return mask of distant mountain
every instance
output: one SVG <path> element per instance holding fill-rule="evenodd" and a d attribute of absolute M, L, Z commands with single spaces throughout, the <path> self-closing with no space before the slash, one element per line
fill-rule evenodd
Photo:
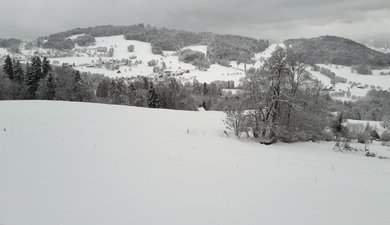
<path fill-rule="evenodd" d="M 74 42 L 67 37 L 75 35 L 83 34 L 94 37 L 112 36 L 117 35 L 122 35 L 129 40 L 136 40 L 151 43 L 153 53 L 162 55 L 162 51 L 177 51 L 184 47 L 192 45 L 208 45 L 208 58 L 213 63 L 223 64 L 233 60 L 245 62 L 249 62 L 254 55 L 265 50 L 270 45 L 267 40 L 260 40 L 253 38 L 236 35 L 225 35 L 206 32 L 200 33 L 178 30 L 154 27 L 147 25 L 140 24 L 128 26 L 113 26 L 109 25 L 85 28 L 78 28 L 54 34 L 39 39 L 46 39 L 46 47 L 50 48 L 65 49 L 70 49 L 74 47 Z"/>
<path fill-rule="evenodd" d="M 362 64 L 369 65 L 373 67 L 381 67 L 390 66 L 390 55 L 371 49 L 364 45 L 348 39 L 334 36 L 323 36 L 319 37 L 306 39 L 290 39 L 283 42 L 288 47 L 289 47 L 302 54 L 305 62 L 310 64 L 321 63 L 330 63 L 348 66 Z"/>

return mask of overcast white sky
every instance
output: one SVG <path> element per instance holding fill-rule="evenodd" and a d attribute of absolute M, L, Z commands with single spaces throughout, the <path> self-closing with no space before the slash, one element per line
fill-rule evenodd
<path fill-rule="evenodd" d="M 60 0 L 0 0 L 0 37 L 15 37 L 29 39 L 73 28 L 100 25 L 128 25 L 141 23 L 195 31 L 211 31 L 221 33 L 229 33 L 245 35 L 258 38 L 276 39 L 280 40 L 295 37 L 310 37 L 328 34 L 348 37 L 354 39 L 370 36 L 390 36 L 390 0 Z"/>

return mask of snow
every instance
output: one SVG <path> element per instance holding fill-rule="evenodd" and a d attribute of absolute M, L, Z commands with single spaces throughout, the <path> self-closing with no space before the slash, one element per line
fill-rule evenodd
<path fill-rule="evenodd" d="M 222 81 L 234 81 L 235 84 L 238 84 L 241 78 L 245 76 L 245 72 L 240 70 L 236 70 L 231 68 L 215 64 L 212 64 L 209 69 L 206 70 L 208 71 L 202 71 L 196 70 L 192 71 L 188 74 L 184 74 L 183 77 L 187 79 L 191 79 L 195 78 L 200 82 L 205 82 L 210 83 L 210 82 L 219 80 Z"/>
<path fill-rule="evenodd" d="M 100 74 L 113 78 L 118 77 L 136 77 L 140 75 L 145 76 L 154 76 L 153 67 L 148 66 L 147 62 L 153 59 L 157 61 L 160 68 L 163 61 L 167 66 L 166 70 L 177 72 L 188 70 L 191 72 L 182 77 L 183 79 L 192 80 L 195 78 L 202 82 L 210 82 L 218 80 L 231 80 L 238 82 L 240 78 L 244 76 L 244 72 L 238 69 L 225 67 L 213 64 L 207 71 L 201 71 L 191 64 L 180 62 L 174 51 L 164 51 L 164 56 L 152 54 L 150 43 L 132 40 L 125 40 L 122 34 L 117 36 L 103 37 L 97 37 L 95 45 L 84 47 L 78 46 L 74 49 L 78 52 L 78 56 L 59 58 L 51 58 L 51 61 L 56 61 L 60 64 L 67 63 L 72 65 L 75 64 L 77 69 L 84 72 L 88 72 Z M 109 70 L 103 67 L 101 68 L 93 68 L 86 66 L 95 63 L 101 58 L 103 61 L 129 59 L 132 55 L 137 57 L 131 61 L 142 61 L 142 63 L 132 67 L 122 66 L 117 70 Z M 99 47 L 115 48 L 113 57 L 103 57 L 99 56 L 96 50 Z M 184 49 L 190 49 L 207 53 L 207 46 L 203 45 L 185 47 Z M 126 48 L 130 45 L 134 45 L 134 52 L 128 52 Z M 93 55 L 89 55 L 86 53 L 80 53 L 81 50 L 89 51 Z M 121 73 L 117 73 L 119 69 Z"/>
<path fill-rule="evenodd" d="M 320 81 L 326 86 L 330 87 L 332 86 L 331 81 L 332 80 L 328 77 L 322 74 L 318 71 L 314 71 L 313 72 L 312 67 L 307 67 L 307 70 L 311 73 L 314 78 Z"/>
<path fill-rule="evenodd" d="M 0 48 L 0 56 L 4 56 L 9 54 L 7 49 L 5 48 Z"/>
<path fill-rule="evenodd" d="M 351 72 L 351 67 L 331 64 L 327 65 L 323 64 L 317 64 L 320 66 L 329 69 L 333 72 L 338 76 L 345 78 L 349 81 L 353 82 L 360 83 L 363 85 L 370 85 L 379 86 L 386 90 L 386 89 L 390 88 L 390 76 L 379 75 L 380 72 L 385 71 L 389 71 L 389 69 L 379 70 L 373 70 L 373 75 L 362 75 L 355 73 Z"/>
<path fill-rule="evenodd" d="M 350 97 L 345 96 L 343 97 L 332 97 L 344 101 L 352 101 L 365 96 L 372 86 L 375 86 L 376 89 L 380 88 L 386 90 L 390 88 L 390 76 L 380 75 L 381 72 L 386 72 L 390 71 L 390 69 L 373 70 L 373 75 L 362 75 L 355 73 L 351 72 L 351 67 L 339 65 L 331 64 L 317 64 L 318 66 L 323 67 L 329 69 L 333 72 L 338 76 L 347 79 L 347 83 L 337 83 L 334 87 L 336 92 L 340 92 L 343 91 L 352 93 Z M 333 86 L 331 83 L 331 79 L 317 71 L 313 71 L 311 66 L 307 67 L 307 68 L 314 78 L 322 82 L 325 86 L 329 87 Z M 351 83 L 355 83 L 361 85 L 361 88 L 357 87 L 356 85 L 352 86 Z M 364 86 L 368 85 L 368 87 Z"/>
<path fill-rule="evenodd" d="M 86 35 L 83 33 L 84 34 L 80 34 L 69 36 L 68 38 L 72 40 L 74 40 L 79 37 L 82 36 Z"/>
<path fill-rule="evenodd" d="M 269 59 L 267 58 L 271 57 L 272 53 L 279 47 L 283 48 L 287 47 L 282 43 L 278 43 L 274 44 L 269 45 L 269 47 L 262 52 L 261 52 L 257 54 L 255 54 L 255 58 L 258 59 Z"/>
<path fill-rule="evenodd" d="M 193 46 L 189 46 L 182 48 L 182 50 L 189 49 L 193 51 L 197 51 L 201 52 L 206 55 L 207 55 L 207 45 L 195 45 Z"/>
<path fill-rule="evenodd" d="M 389 161 L 366 157 L 357 153 L 340 153 L 332 150 L 334 143 L 312 143 L 278 144 L 266 146 L 245 138 L 227 137 L 224 133 L 223 112 L 193 112 L 83 103 L 34 101 L 0 101 L 0 223 L 6 225 L 41 225 L 64 224 L 82 225 L 131 224 L 225 224 L 319 224 L 363 224 L 390 224 L 390 165 Z"/>

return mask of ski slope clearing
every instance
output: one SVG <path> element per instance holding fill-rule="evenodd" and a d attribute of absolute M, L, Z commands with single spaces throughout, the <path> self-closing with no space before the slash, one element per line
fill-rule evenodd
<path fill-rule="evenodd" d="M 390 161 L 376 158 L 369 158 L 359 154 L 335 152 L 331 150 L 334 143 L 308 143 L 263 145 L 244 138 L 240 140 L 224 135 L 223 114 L 219 112 L 190 112 L 83 103 L 32 101 L 0 101 L 0 225 L 42 225 L 65 224 L 79 225 L 136 224 L 158 225 L 191 224 L 284 224 L 295 225 L 310 224 L 343 225 L 390 224 L 390 216 L 388 212 L 390 204 Z"/>

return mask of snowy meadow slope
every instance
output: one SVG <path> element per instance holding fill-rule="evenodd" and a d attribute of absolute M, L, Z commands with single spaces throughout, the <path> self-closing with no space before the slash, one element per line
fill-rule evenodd
<path fill-rule="evenodd" d="M 359 154 L 346 154 L 332 151 L 333 143 L 312 143 L 278 144 L 267 146 L 243 139 L 239 140 L 224 134 L 223 112 L 190 112 L 82 103 L 31 101 L 1 101 L 0 109 L 0 225 L 37 225 L 70 224 L 78 225 L 135 224 L 353 224 L 390 224 L 388 211 L 390 204 L 390 161 L 364 157 Z"/>

